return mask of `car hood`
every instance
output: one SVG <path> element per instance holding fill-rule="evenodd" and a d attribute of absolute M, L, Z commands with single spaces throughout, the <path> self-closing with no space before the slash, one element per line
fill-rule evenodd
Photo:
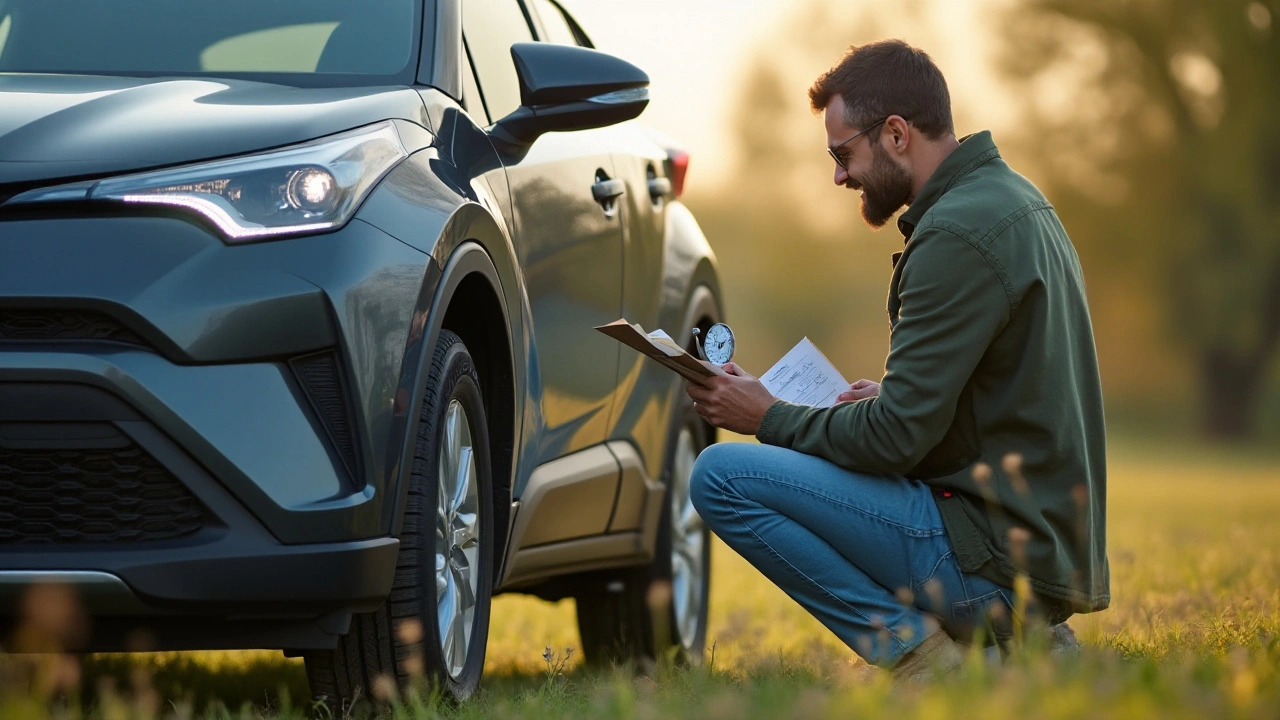
<path fill-rule="evenodd" d="M 242 154 L 304 141 L 386 119 L 400 118 L 428 126 L 424 105 L 417 92 L 408 87 L 298 88 L 251 81 L 220 79 L 128 78 L 104 76 L 0 74 L 0 185 L 36 183 L 63 178 L 99 176 Z"/>

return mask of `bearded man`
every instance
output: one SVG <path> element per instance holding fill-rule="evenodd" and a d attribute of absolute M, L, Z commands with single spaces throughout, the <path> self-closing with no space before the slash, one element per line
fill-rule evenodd
<path fill-rule="evenodd" d="M 882 380 L 855 382 L 834 407 L 820 409 L 775 400 L 758 380 L 729 363 L 729 376 L 687 387 L 699 413 L 714 426 L 757 437 L 761 444 L 714 444 L 699 457 L 691 481 L 695 506 L 714 532 L 869 662 L 914 680 L 959 667 L 976 630 L 1004 647 L 1028 611 L 1053 626 L 1074 613 L 1101 610 L 1109 605 L 1109 573 L 1105 550 L 1105 451 L 1102 395 L 1089 313 L 1079 259 L 1053 208 L 1036 187 L 1005 164 L 988 131 L 956 139 L 946 81 L 928 55 L 898 40 L 853 47 L 809 92 L 812 108 L 823 115 L 836 184 L 860 192 L 862 217 L 876 229 L 906 206 L 897 223 L 906 245 L 894 255 L 888 302 L 892 338 Z"/>

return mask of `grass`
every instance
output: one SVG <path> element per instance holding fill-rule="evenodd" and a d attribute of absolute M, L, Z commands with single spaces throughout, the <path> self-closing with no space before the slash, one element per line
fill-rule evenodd
<path fill-rule="evenodd" d="M 1280 718 L 1280 459 L 1266 452 L 1204 451 L 1155 445 L 1129 445 L 1111 453 L 1108 524 L 1113 598 L 1112 609 L 1070 621 L 1087 648 L 1076 660 L 1058 660 L 1030 651 L 1003 667 L 988 667 L 976 655 L 963 672 L 926 687 L 898 689 L 840 645 L 828 632 L 727 548 L 715 545 L 708 664 L 694 668 L 657 667 L 638 672 L 588 670 L 578 663 L 577 641 L 572 602 L 554 604 L 514 595 L 495 600 L 485 682 L 479 698 L 459 709 L 428 700 L 404 703 L 392 713 L 400 717 L 802 718 L 908 714 L 924 718 L 1186 717 Z M 281 718 L 310 716 L 301 664 L 272 652 L 92 656 L 80 664 L 47 656 L 35 678 L 11 661 L 0 668 L 0 718 L 16 720 L 91 717 L 109 720 L 143 717 Z M 116 690 L 97 690 L 84 706 L 56 698 L 48 688 L 59 684 L 92 688 L 113 684 Z M 542 658 L 549 646 L 554 660 Z"/>

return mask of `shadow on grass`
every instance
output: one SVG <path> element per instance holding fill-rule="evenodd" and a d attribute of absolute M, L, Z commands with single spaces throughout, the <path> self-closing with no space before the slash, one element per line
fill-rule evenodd
<path fill-rule="evenodd" d="M 187 705 L 200 713 L 211 707 L 221 706 L 235 710 L 247 705 L 267 710 L 285 707 L 308 707 L 310 694 L 303 662 L 276 654 L 256 653 L 161 653 L 90 655 L 82 657 L 82 696 L 87 706 L 95 704 L 104 690 L 125 696 L 154 692 L 163 707 Z"/>
<path fill-rule="evenodd" d="M 101 710 L 104 697 L 111 696 L 135 707 L 147 705 L 138 698 L 150 695 L 163 714 L 181 707 L 190 708 L 196 717 L 217 716 L 221 707 L 236 712 L 248 708 L 253 716 L 273 717 L 276 713 L 312 715 L 309 688 L 302 660 L 266 652 L 194 652 L 85 655 L 81 657 L 80 704 L 85 711 Z M 514 705 L 563 707 L 584 696 L 584 690 L 630 684 L 644 674 L 633 667 L 591 668 L 580 665 L 556 672 L 509 669 L 486 672 L 481 689 L 474 701 L 458 707 L 427 701 L 426 706 L 446 717 L 484 717 L 487 709 Z"/>

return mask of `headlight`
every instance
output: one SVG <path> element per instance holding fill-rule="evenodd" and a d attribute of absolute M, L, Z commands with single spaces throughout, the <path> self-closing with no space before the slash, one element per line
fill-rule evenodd
<path fill-rule="evenodd" d="M 35 190 L 12 198 L 8 204 L 48 201 L 88 200 L 171 207 L 198 213 L 212 223 L 231 243 L 332 230 L 346 223 L 375 184 L 408 154 L 392 122 L 387 121 L 292 147 L 242 157 L 106 179 L 97 182 Z"/>

